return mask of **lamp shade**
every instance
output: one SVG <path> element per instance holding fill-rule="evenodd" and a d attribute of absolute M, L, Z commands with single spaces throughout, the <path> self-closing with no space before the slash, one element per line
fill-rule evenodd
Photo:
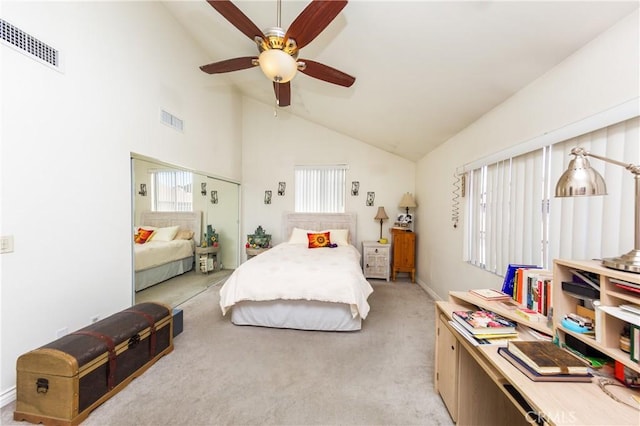
<path fill-rule="evenodd" d="M 278 83 L 285 83 L 290 81 L 295 75 L 297 71 L 297 63 L 292 56 L 279 49 L 269 49 L 264 51 L 260 54 L 258 59 L 260 67 L 264 74 L 271 80 Z"/>
<path fill-rule="evenodd" d="M 413 208 L 417 207 L 417 205 L 412 195 L 412 194 L 407 192 L 403 195 L 399 205 L 399 207 L 404 208 Z"/>
<path fill-rule="evenodd" d="M 606 185 L 604 179 L 595 169 L 591 168 L 589 161 L 582 155 L 575 155 L 575 158 L 571 160 L 566 171 L 562 175 L 557 182 L 555 191 L 556 197 L 573 197 L 582 196 L 607 195 Z"/>
<path fill-rule="evenodd" d="M 388 219 L 388 217 L 384 209 L 384 207 L 378 207 L 378 210 L 376 215 L 374 219 L 379 220 L 384 220 Z"/>

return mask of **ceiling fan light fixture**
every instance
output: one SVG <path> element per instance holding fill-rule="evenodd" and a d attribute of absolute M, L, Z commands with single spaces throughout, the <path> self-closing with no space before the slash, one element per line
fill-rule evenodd
<path fill-rule="evenodd" d="M 258 59 L 260 68 L 267 78 L 274 82 L 281 83 L 289 82 L 295 75 L 297 71 L 297 62 L 293 57 L 279 49 L 270 49 L 264 51 L 260 54 Z"/>

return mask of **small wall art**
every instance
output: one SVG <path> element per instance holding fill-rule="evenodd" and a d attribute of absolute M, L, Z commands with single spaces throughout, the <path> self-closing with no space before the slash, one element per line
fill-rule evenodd
<path fill-rule="evenodd" d="M 206 186 L 207 186 L 206 182 L 202 182 L 201 185 L 201 194 L 204 196 L 208 195 L 207 194 L 207 190 Z"/>
<path fill-rule="evenodd" d="M 272 195 L 272 191 L 270 190 L 266 190 L 265 193 L 264 200 L 264 204 L 271 204 Z"/>
<path fill-rule="evenodd" d="M 375 192 L 367 192 L 366 206 L 372 206 L 374 205 L 375 197 Z"/>
<path fill-rule="evenodd" d="M 354 196 L 358 196 L 359 194 L 359 189 L 360 185 L 359 181 L 353 181 L 352 184 L 351 191 L 351 195 Z"/>
<path fill-rule="evenodd" d="M 138 193 L 138 194 L 142 196 L 146 196 L 147 194 L 147 190 L 145 182 L 140 184 L 140 189 Z"/>
<path fill-rule="evenodd" d="M 212 190 L 210 194 L 211 196 L 211 200 L 210 200 L 212 204 L 217 204 L 218 202 L 218 194 L 217 190 Z"/>
<path fill-rule="evenodd" d="M 287 182 L 279 182 L 278 187 L 278 192 L 277 192 L 279 196 L 283 196 L 285 195 L 286 183 Z"/>

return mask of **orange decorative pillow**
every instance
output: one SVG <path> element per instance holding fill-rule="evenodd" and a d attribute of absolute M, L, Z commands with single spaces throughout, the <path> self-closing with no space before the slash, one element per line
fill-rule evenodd
<path fill-rule="evenodd" d="M 134 238 L 135 243 L 139 244 L 143 244 L 148 241 L 151 236 L 153 235 L 154 231 L 155 230 L 148 230 L 143 228 L 139 228 L 137 233 Z"/>
<path fill-rule="evenodd" d="M 312 248 L 329 247 L 331 243 L 330 240 L 330 232 L 325 232 L 323 233 L 307 233 L 308 243 L 308 248 Z"/>

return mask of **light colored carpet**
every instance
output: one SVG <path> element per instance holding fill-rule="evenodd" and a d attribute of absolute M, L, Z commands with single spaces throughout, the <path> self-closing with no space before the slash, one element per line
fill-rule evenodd
<path fill-rule="evenodd" d="M 159 361 L 140 377 L 93 412 L 83 425 L 409 425 L 453 425 L 440 398 L 433 389 L 434 303 L 419 286 L 405 282 L 388 283 L 371 280 L 375 290 L 370 297 L 371 311 L 359 332 L 319 332 L 234 326 L 227 317 L 222 317 L 218 304 L 220 285 L 213 286 L 184 303 L 184 332 L 175 339 L 175 350 Z M 25 424 L 11 420 L 15 402 L 2 408 L 2 425 Z"/>

